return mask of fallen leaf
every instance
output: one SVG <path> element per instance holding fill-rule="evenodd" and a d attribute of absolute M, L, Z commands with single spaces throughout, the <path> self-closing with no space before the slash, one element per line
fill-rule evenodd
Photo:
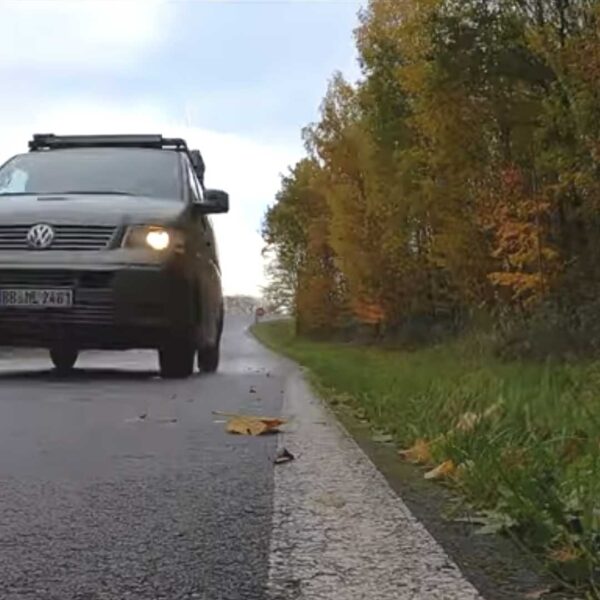
<path fill-rule="evenodd" d="M 249 390 L 249 393 L 254 394 L 256 393 L 256 388 L 253 386 L 251 386 Z"/>
<path fill-rule="evenodd" d="M 431 455 L 430 444 L 423 439 L 418 439 L 411 448 L 399 451 L 399 455 L 407 461 L 418 464 L 424 464 L 431 461 Z"/>
<path fill-rule="evenodd" d="M 268 427 L 261 421 L 257 419 L 242 416 L 231 418 L 226 425 L 226 431 L 233 434 L 248 435 L 256 436 L 264 434 L 268 431 Z"/>
<path fill-rule="evenodd" d="M 433 469 L 424 474 L 424 478 L 430 480 L 440 479 L 452 475 L 456 470 L 456 466 L 452 460 L 447 460 L 442 463 Z"/>
<path fill-rule="evenodd" d="M 288 420 L 284 419 L 271 417 L 259 417 L 260 421 L 264 423 L 270 430 L 276 429 L 282 425 L 286 424 Z"/>
<path fill-rule="evenodd" d="M 273 464 L 282 464 L 294 460 L 296 457 L 285 448 L 283 448 L 278 452 Z"/>
<path fill-rule="evenodd" d="M 277 431 L 279 427 L 288 421 L 282 418 L 232 414 L 218 413 L 213 413 L 218 415 L 227 417 L 226 431 L 233 434 L 248 435 L 256 436 Z"/>

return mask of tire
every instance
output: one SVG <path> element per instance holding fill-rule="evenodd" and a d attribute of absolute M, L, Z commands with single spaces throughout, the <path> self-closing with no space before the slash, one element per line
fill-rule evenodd
<path fill-rule="evenodd" d="M 185 341 L 171 342 L 164 345 L 159 351 L 159 362 L 161 377 L 165 379 L 183 379 L 192 375 L 194 366 L 195 351 L 192 344 Z"/>
<path fill-rule="evenodd" d="M 220 345 L 218 342 L 216 345 L 202 350 L 198 352 L 198 367 L 202 372 L 213 373 L 217 371 L 218 369 L 220 358 Z"/>
<path fill-rule="evenodd" d="M 212 346 L 199 349 L 197 358 L 197 362 L 199 370 L 206 373 L 215 373 L 218 369 L 220 358 L 220 342 L 223 329 L 224 319 L 224 314 L 223 307 L 221 307 L 218 326 L 218 334 L 216 343 Z"/>
<path fill-rule="evenodd" d="M 57 347 L 50 348 L 50 357 L 55 368 L 59 375 L 67 375 L 71 373 L 78 357 L 78 352 L 76 349 L 67 347 Z"/>

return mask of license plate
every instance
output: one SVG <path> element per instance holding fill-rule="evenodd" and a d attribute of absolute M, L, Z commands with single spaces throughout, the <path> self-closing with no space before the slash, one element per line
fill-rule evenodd
<path fill-rule="evenodd" d="M 73 302 L 73 291 L 65 289 L 14 289 L 4 288 L 0 290 L 0 306 L 5 307 L 12 307 L 43 308 L 47 307 L 58 308 L 63 308 L 72 306 Z"/>

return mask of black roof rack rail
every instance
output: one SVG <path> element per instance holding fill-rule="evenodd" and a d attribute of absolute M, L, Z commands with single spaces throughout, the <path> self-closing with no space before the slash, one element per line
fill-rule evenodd
<path fill-rule="evenodd" d="M 94 147 L 112 147 L 169 148 L 186 151 L 188 150 L 185 140 L 178 138 L 165 138 L 161 135 L 79 135 L 59 136 L 52 134 L 35 134 L 29 144 L 29 151 L 71 148 Z"/>
<path fill-rule="evenodd" d="M 180 138 L 164 138 L 161 134 L 125 135 L 80 135 L 58 136 L 54 134 L 34 134 L 32 139 L 29 143 L 29 152 L 53 150 L 55 149 L 112 147 L 117 148 L 142 148 L 171 149 L 184 152 L 188 157 L 203 187 L 205 166 L 199 150 L 189 150 L 186 141 Z"/>

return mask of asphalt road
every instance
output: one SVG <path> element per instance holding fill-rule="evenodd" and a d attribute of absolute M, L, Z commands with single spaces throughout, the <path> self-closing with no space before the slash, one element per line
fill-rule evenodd
<path fill-rule="evenodd" d="M 361 452 L 308 390 L 295 366 L 267 352 L 245 332 L 246 321 L 230 317 L 226 326 L 222 367 L 218 375 L 198 375 L 184 382 L 161 381 L 156 375 L 156 359 L 152 352 L 83 354 L 74 377 L 61 381 L 51 373 L 46 356 L 18 354 L 0 359 L 0 599 L 5 600 L 127 600 L 178 599 L 233 600 L 360 599 L 473 599 L 479 596 Z M 285 435 L 254 438 L 226 434 L 222 420 L 212 411 L 286 414 L 294 419 Z M 287 445 L 296 455 L 296 460 L 285 465 L 272 465 L 278 446 Z"/>
<path fill-rule="evenodd" d="M 0 360 L 0 599 L 68 600 L 179 598 L 262 598 L 267 575 L 273 489 L 273 464 L 276 442 L 274 436 L 249 439 L 226 434 L 211 411 L 280 413 L 283 377 L 266 377 L 273 360 L 243 333 L 245 322 L 230 318 L 224 341 L 224 354 L 221 372 L 213 376 L 198 375 L 185 382 L 168 382 L 157 379 L 155 354 L 145 352 L 84 354 L 74 379 L 62 382 L 53 377 L 46 358 Z M 259 393 L 249 393 L 253 385 Z"/>

